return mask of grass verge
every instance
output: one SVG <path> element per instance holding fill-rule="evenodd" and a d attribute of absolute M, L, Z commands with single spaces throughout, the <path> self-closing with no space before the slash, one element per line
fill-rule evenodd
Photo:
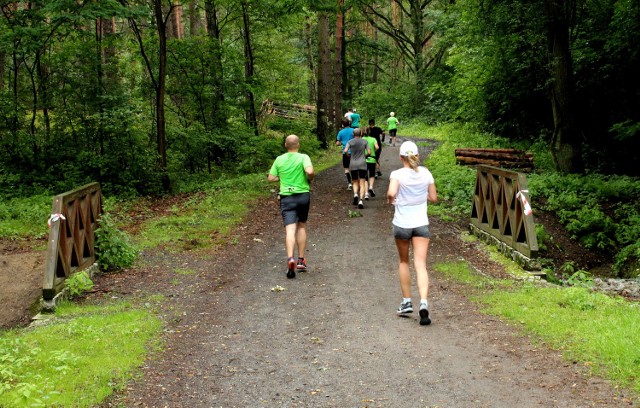
<path fill-rule="evenodd" d="M 634 390 L 637 399 L 640 395 L 640 350 L 637 346 L 637 341 L 640 336 L 640 304 L 627 302 L 623 299 L 594 292 L 584 287 L 569 287 L 547 286 L 527 282 L 515 283 L 481 276 L 465 262 L 437 263 L 435 269 L 446 276 L 464 284 L 471 292 L 473 300 L 481 305 L 484 313 L 495 315 L 514 323 L 526 332 L 532 334 L 563 353 L 566 359 L 577 361 L 589 369 L 591 373 L 607 378 L 617 385 Z"/>
<path fill-rule="evenodd" d="M 162 326 L 162 322 L 148 310 L 137 308 L 126 302 L 81 306 L 68 303 L 58 307 L 53 321 L 43 326 L 0 333 L 0 407 L 43 407 L 47 406 L 88 407 L 98 404 L 111 394 L 113 390 L 122 388 L 134 374 L 136 367 L 141 365 L 149 348 L 158 346 L 157 338 Z"/>

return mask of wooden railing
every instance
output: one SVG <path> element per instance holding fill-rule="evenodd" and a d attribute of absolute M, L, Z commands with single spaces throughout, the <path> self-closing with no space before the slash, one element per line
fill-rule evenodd
<path fill-rule="evenodd" d="M 97 227 L 97 220 L 102 211 L 102 194 L 98 183 L 92 183 L 77 189 L 55 196 L 53 202 L 47 253 L 45 261 L 45 272 L 43 282 L 43 300 L 51 300 L 64 286 L 64 280 L 73 273 L 84 269 L 92 265 L 95 261 L 94 234 Z"/>
<path fill-rule="evenodd" d="M 529 201 L 526 176 L 520 173 L 489 166 L 479 165 L 477 169 L 477 175 L 471 217 L 471 225 L 487 233 L 521 254 L 529 258 L 537 257 L 538 246 L 533 217 Z"/>
<path fill-rule="evenodd" d="M 307 105 L 286 103 L 268 100 L 262 102 L 261 115 L 272 115 L 282 117 L 288 119 L 297 119 L 303 117 L 310 118 L 314 118 L 316 114 L 316 107 L 312 105 Z"/>

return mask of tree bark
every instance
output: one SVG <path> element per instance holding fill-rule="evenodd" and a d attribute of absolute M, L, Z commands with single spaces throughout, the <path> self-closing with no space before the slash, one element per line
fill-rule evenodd
<path fill-rule="evenodd" d="M 318 82 L 317 89 L 318 94 L 317 103 L 317 137 L 322 148 L 326 149 L 329 145 L 327 144 L 329 129 L 328 119 L 329 111 L 328 100 L 330 84 L 330 72 L 331 68 L 330 49 L 330 38 L 329 17 L 327 12 L 318 12 L 318 71 L 317 78 Z"/>
<path fill-rule="evenodd" d="M 245 92 L 246 100 L 246 107 L 245 111 L 246 119 L 249 124 L 254 130 L 255 135 L 259 136 L 259 131 L 257 123 L 257 117 L 255 103 L 255 96 L 252 89 L 254 82 L 254 59 L 250 31 L 250 21 L 248 13 L 248 5 L 246 1 L 242 1 L 241 4 L 243 20 L 244 53 L 245 77 L 245 84 L 246 88 Z"/>
<path fill-rule="evenodd" d="M 202 20 L 201 17 L 198 6 L 199 0 L 195 0 L 189 4 L 189 21 L 190 35 L 192 36 L 200 34 L 203 28 Z"/>
<path fill-rule="evenodd" d="M 574 103 L 574 83 L 572 62 L 570 48 L 569 29 L 570 25 L 568 9 L 569 6 L 565 0 L 545 0 L 544 7 L 548 25 L 547 30 L 549 53 L 550 74 L 552 79 L 549 91 L 554 122 L 554 129 L 551 144 L 551 152 L 556 167 L 560 172 L 574 173 L 583 171 L 583 166 L 580 135 L 575 118 Z"/>
<path fill-rule="evenodd" d="M 223 73 L 222 54 L 220 32 L 216 3 L 214 0 L 205 0 L 205 17 L 207 33 L 212 55 L 212 74 L 211 74 L 213 89 L 213 95 L 211 105 L 213 120 L 213 124 L 212 129 L 224 129 L 226 126 L 226 120 L 221 108 L 225 98 L 223 82 Z"/>
<path fill-rule="evenodd" d="M 338 0 L 338 8 L 336 20 L 335 41 L 334 57 L 333 88 L 335 93 L 334 100 L 334 117 L 333 121 L 334 125 L 334 131 L 337 132 L 341 126 L 342 114 L 342 86 L 342 53 L 344 41 L 344 0 Z"/>
<path fill-rule="evenodd" d="M 167 172 L 167 157 L 166 134 L 165 111 L 166 76 L 167 56 L 167 47 L 166 22 L 162 10 L 162 4 L 161 0 L 154 0 L 154 9 L 158 35 L 159 39 L 158 58 L 158 75 L 156 91 L 156 109 L 157 131 L 157 140 L 158 152 L 160 159 L 160 168 L 163 173 L 162 180 L 164 191 L 170 191 L 170 181 Z"/>
<path fill-rule="evenodd" d="M 313 44 L 312 37 L 312 28 L 309 15 L 307 16 L 305 24 L 305 31 L 304 29 L 306 52 L 307 62 L 308 68 L 310 73 L 308 83 L 309 101 L 317 101 L 317 96 L 316 83 L 317 83 L 315 63 L 314 62 Z"/>

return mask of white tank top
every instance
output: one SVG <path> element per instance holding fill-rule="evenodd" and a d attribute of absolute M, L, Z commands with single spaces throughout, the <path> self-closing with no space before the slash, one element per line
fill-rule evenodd
<path fill-rule="evenodd" d="M 427 213 L 427 201 L 429 185 L 434 183 L 434 179 L 429 170 L 421 166 L 415 171 L 410 168 L 403 168 L 393 171 L 390 175 L 390 179 L 397 179 L 399 182 L 399 187 L 395 203 L 395 211 L 392 224 L 402 228 L 415 228 L 429 224 Z"/>

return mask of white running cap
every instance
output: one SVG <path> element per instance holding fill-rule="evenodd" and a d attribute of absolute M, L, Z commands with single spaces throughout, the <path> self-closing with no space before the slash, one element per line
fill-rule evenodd
<path fill-rule="evenodd" d="M 400 155 L 406 157 L 410 155 L 418 155 L 418 148 L 416 144 L 414 142 L 410 141 L 404 141 L 400 147 Z"/>
<path fill-rule="evenodd" d="M 394 112 L 390 112 L 390 116 L 393 117 L 395 116 L 395 113 Z"/>

